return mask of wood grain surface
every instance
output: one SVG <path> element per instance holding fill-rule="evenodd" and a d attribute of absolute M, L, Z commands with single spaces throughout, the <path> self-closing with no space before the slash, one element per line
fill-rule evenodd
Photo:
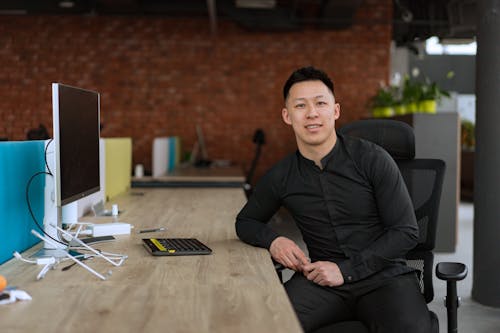
<path fill-rule="evenodd" d="M 114 200 L 124 212 L 119 218 L 120 222 L 131 223 L 134 227 L 130 235 L 116 236 L 116 241 L 93 245 L 104 251 L 127 254 L 128 258 L 122 266 L 116 267 L 100 259 L 86 260 L 87 264 L 99 272 L 109 274 L 104 282 L 77 265 L 66 271 L 60 270 L 70 262 L 61 263 L 42 280 L 35 281 L 41 267 L 12 260 L 0 266 L 0 273 L 8 279 L 9 283 L 29 293 L 34 299 L 0 307 L 0 332 L 9 332 L 260 332 L 301 332 L 301 328 L 275 271 L 267 251 L 247 245 L 237 239 L 234 229 L 235 216 L 246 200 L 241 189 L 136 188 Z M 196 237 L 214 250 L 211 255 L 197 256 L 153 257 L 143 248 L 142 237 Z M 168 229 L 162 232 L 139 234 L 138 230 L 162 226 Z M 83 218 L 95 222 L 109 222 L 111 218 Z M 40 246 L 36 246 L 23 255 L 29 255 Z"/>

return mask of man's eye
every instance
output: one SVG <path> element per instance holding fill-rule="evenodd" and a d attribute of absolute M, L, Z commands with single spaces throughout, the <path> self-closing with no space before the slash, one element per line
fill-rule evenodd
<path fill-rule="evenodd" d="M 328 104 L 327 103 L 323 101 L 319 101 L 318 100 L 317 105 L 323 106 Z"/>
<path fill-rule="evenodd" d="M 304 108 L 305 106 L 305 104 L 297 104 L 296 103 L 295 108 Z"/>

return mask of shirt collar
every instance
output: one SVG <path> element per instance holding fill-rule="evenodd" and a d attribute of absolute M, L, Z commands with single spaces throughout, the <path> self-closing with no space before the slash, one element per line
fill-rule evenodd
<path fill-rule="evenodd" d="M 339 140 L 341 140 L 340 136 L 337 133 L 337 139 L 334 146 L 328 154 L 324 156 L 321 160 L 321 163 L 324 170 L 326 166 L 339 149 L 340 143 L 339 145 Z"/>
<path fill-rule="evenodd" d="M 341 139 L 341 134 L 340 136 L 337 132 L 337 139 L 335 144 L 329 153 L 328 153 L 321 159 L 321 163 L 324 170 L 328 163 L 335 154 L 335 152 L 339 150 L 339 139 Z M 297 150 L 297 156 L 299 156 L 301 160 L 311 165 L 316 166 L 313 160 L 311 160 L 305 157 L 301 154 L 299 150 Z"/>

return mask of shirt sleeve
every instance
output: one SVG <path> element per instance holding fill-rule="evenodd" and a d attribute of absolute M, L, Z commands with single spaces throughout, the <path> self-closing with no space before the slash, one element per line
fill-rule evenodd
<path fill-rule="evenodd" d="M 384 150 L 377 147 L 374 151 L 364 154 L 361 165 L 373 186 L 373 191 L 378 209 L 379 217 L 384 229 L 380 236 L 367 246 L 344 262 L 338 264 L 346 282 L 354 282 L 382 270 L 389 265 L 393 265 L 397 261 L 402 261 L 407 252 L 416 246 L 418 239 L 418 227 L 412 202 L 404 181 L 396 164 L 390 155 Z"/>
<path fill-rule="evenodd" d="M 252 245 L 269 249 L 271 242 L 280 235 L 267 224 L 282 204 L 278 194 L 273 179 L 272 172 L 268 172 L 265 176 L 262 177 L 255 187 L 252 195 L 237 216 L 235 226 L 237 236 L 243 241 Z"/>

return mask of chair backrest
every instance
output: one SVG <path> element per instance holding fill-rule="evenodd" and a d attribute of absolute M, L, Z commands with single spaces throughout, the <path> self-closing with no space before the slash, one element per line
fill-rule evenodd
<path fill-rule="evenodd" d="M 412 127 L 403 122 L 389 119 L 370 119 L 364 120 L 355 121 L 344 126 L 339 129 L 339 133 L 364 139 L 377 144 L 387 150 L 392 157 L 396 160 L 403 159 L 409 160 L 415 158 L 415 139 Z"/>
<path fill-rule="evenodd" d="M 416 159 L 412 160 L 398 160 L 397 163 L 407 186 L 410 196 L 412 200 L 419 229 L 419 238 L 417 246 L 407 254 L 407 264 L 419 270 L 419 282 L 425 298 L 427 302 L 432 301 L 434 295 L 432 282 L 433 270 L 433 250 L 435 246 L 436 233 L 441 192 L 445 169 L 445 164 L 442 160 L 436 159 Z"/>
<path fill-rule="evenodd" d="M 432 250 L 434 250 L 441 192 L 446 163 L 438 159 L 415 159 L 415 141 L 413 129 L 407 124 L 399 121 L 387 119 L 372 119 L 356 121 L 339 128 L 339 133 L 364 139 L 375 143 L 387 150 L 390 155 L 394 158 L 400 170 L 412 200 L 419 229 L 419 240 L 417 246 L 407 254 L 407 263 L 418 270 L 421 289 L 427 302 L 433 300 L 433 288 L 432 283 L 433 255 Z"/>

